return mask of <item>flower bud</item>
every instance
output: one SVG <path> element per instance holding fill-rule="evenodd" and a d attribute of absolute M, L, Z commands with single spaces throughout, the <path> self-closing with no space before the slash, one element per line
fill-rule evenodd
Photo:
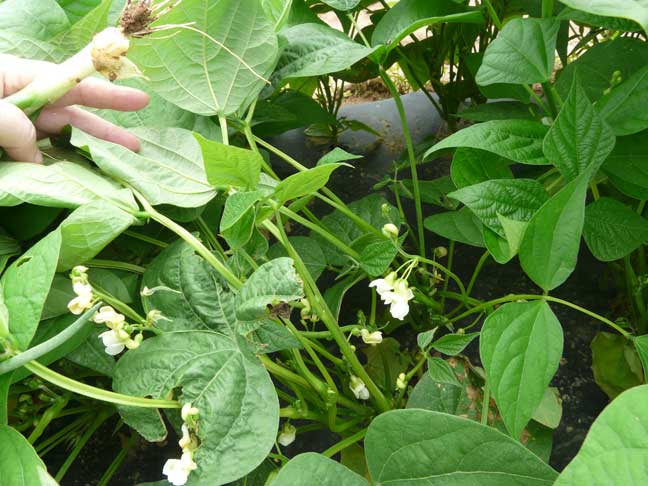
<path fill-rule="evenodd" d="M 447 256 L 448 254 L 448 249 L 442 246 L 439 246 L 434 249 L 434 255 L 438 258 L 443 258 Z"/>
<path fill-rule="evenodd" d="M 353 393 L 356 398 L 360 400 L 367 400 L 370 398 L 370 394 L 363 380 L 358 377 L 354 375 L 351 375 L 350 380 L 349 387 Z"/>
<path fill-rule="evenodd" d="M 399 234 L 399 231 L 397 226 L 392 223 L 386 223 L 382 228 L 382 234 L 387 237 L 390 238 L 397 238 Z"/>
<path fill-rule="evenodd" d="M 405 373 L 400 373 L 396 381 L 396 388 L 399 390 L 405 390 L 405 389 L 407 385 L 406 377 Z"/>
<path fill-rule="evenodd" d="M 277 441 L 280 445 L 285 447 L 291 445 L 295 441 L 296 435 L 296 428 L 292 425 L 288 423 L 285 423 L 282 428 L 281 432 L 278 436 Z"/>
<path fill-rule="evenodd" d="M 360 332 L 360 334 L 364 343 L 374 346 L 378 344 L 382 343 L 383 339 L 382 332 L 380 331 L 369 332 L 367 329 L 363 328 Z"/>

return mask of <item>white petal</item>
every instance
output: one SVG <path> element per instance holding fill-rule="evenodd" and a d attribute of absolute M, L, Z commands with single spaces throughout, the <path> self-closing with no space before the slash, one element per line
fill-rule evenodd
<path fill-rule="evenodd" d="M 187 471 L 187 469 L 183 464 L 181 459 L 168 459 L 163 468 L 163 473 L 167 478 L 168 481 L 175 486 L 182 486 L 187 483 L 188 476 L 190 471 Z"/>
<path fill-rule="evenodd" d="M 363 386 L 359 391 L 357 398 L 361 400 L 367 400 L 370 398 L 370 394 L 366 386 Z"/>
<path fill-rule="evenodd" d="M 121 340 L 116 335 L 115 331 L 111 330 L 101 333 L 98 337 L 102 339 L 104 346 L 109 346 L 117 344 L 122 344 Z"/>
<path fill-rule="evenodd" d="M 122 344 L 114 344 L 116 345 L 112 345 L 106 346 L 105 351 L 108 355 L 114 356 L 120 354 L 125 348 L 126 347 Z"/>
<path fill-rule="evenodd" d="M 403 320 L 409 312 L 409 305 L 407 300 L 402 300 L 395 301 L 391 304 L 390 308 L 390 312 L 395 319 Z"/>

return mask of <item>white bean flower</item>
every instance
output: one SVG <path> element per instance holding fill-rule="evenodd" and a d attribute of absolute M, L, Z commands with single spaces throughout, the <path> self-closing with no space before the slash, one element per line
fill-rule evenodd
<path fill-rule="evenodd" d="M 382 228 L 382 234 L 387 237 L 392 238 L 396 238 L 399 234 L 399 230 L 397 226 L 392 223 L 386 223 Z"/>
<path fill-rule="evenodd" d="M 285 423 L 282 428 L 281 432 L 278 436 L 277 441 L 281 446 L 288 446 L 294 442 L 296 437 L 296 428 L 292 425 L 288 423 Z"/>
<path fill-rule="evenodd" d="M 102 324 L 106 324 L 110 327 L 121 328 L 121 327 L 125 321 L 125 316 L 117 312 L 110 306 L 102 306 L 96 314 L 94 315 L 93 320 L 95 323 Z"/>
<path fill-rule="evenodd" d="M 370 398 L 370 394 L 363 380 L 356 376 L 351 375 L 350 380 L 349 387 L 353 393 L 356 398 L 360 400 L 367 400 Z"/>
<path fill-rule="evenodd" d="M 184 452 L 180 459 L 171 459 L 167 460 L 163 468 L 163 473 L 167 478 L 168 482 L 175 486 L 181 486 L 185 485 L 191 472 L 197 468 L 197 464 L 193 461 L 192 452 Z"/>
<path fill-rule="evenodd" d="M 105 352 L 110 355 L 114 356 L 122 352 L 127 346 L 131 340 L 130 335 L 126 331 L 119 329 L 121 330 L 109 330 L 102 333 L 98 336 L 102 341 L 105 348 Z"/>
<path fill-rule="evenodd" d="M 199 409 L 193 406 L 191 402 L 190 402 L 183 404 L 181 411 L 181 415 L 183 422 L 188 422 L 195 416 L 199 414 Z"/>
<path fill-rule="evenodd" d="M 384 301 L 383 295 L 388 292 L 392 291 L 397 280 L 397 276 L 396 272 L 392 272 L 384 278 L 374 280 L 370 282 L 369 287 L 375 287 L 377 292 L 381 297 Z"/>
<path fill-rule="evenodd" d="M 369 332 L 365 327 L 360 331 L 361 337 L 364 343 L 374 346 L 378 344 L 382 343 L 383 339 L 382 332 L 380 331 Z"/>
<path fill-rule="evenodd" d="M 86 283 L 80 282 L 75 282 L 73 285 L 73 289 L 76 295 L 68 304 L 68 308 L 72 314 L 79 315 L 92 306 L 93 299 L 92 286 Z"/>
<path fill-rule="evenodd" d="M 381 296 L 383 301 L 390 306 L 390 312 L 395 319 L 403 320 L 409 312 L 409 301 L 413 299 L 414 295 L 407 282 L 405 279 L 400 279 L 395 282 L 393 290 L 385 293 Z"/>

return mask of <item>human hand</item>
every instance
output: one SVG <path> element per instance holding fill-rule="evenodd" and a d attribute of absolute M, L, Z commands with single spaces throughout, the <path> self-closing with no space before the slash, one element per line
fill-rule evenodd
<path fill-rule="evenodd" d="M 0 145 L 13 160 L 42 163 L 42 155 L 37 146 L 37 139 L 44 138 L 59 133 L 66 125 L 72 125 L 96 137 L 122 145 L 134 151 L 139 150 L 140 144 L 138 139 L 126 130 L 74 105 L 83 105 L 96 108 L 124 111 L 134 111 L 144 108 L 149 102 L 149 96 L 140 90 L 114 85 L 107 81 L 94 78 L 85 79 L 54 104 L 46 106 L 34 123 L 17 107 L 1 99 L 18 91 L 28 84 L 37 76 L 52 70 L 56 66 L 48 62 L 27 60 L 0 53 Z"/>

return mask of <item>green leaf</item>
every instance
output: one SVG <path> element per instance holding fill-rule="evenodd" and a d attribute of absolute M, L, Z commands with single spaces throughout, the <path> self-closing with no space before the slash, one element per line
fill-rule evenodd
<path fill-rule="evenodd" d="M 640 360 L 642 365 L 644 376 L 648 376 L 648 335 L 642 335 L 633 337 L 633 341 L 635 349 Z"/>
<path fill-rule="evenodd" d="M 450 199 L 446 196 L 457 188 L 449 176 L 443 176 L 433 180 L 419 180 L 419 185 L 421 201 L 428 204 L 433 204 L 448 209 L 455 209 L 457 205 L 456 201 Z M 410 199 L 414 199 L 413 192 L 413 183 L 411 179 L 400 179 L 401 189 L 400 196 Z"/>
<path fill-rule="evenodd" d="M 373 46 L 383 45 L 387 46 L 386 51 L 390 51 L 399 45 L 400 41 L 410 34 L 423 27 L 441 23 L 448 23 L 453 22 L 482 24 L 484 19 L 480 11 L 475 9 L 468 9 L 464 6 L 450 0 L 439 0 L 432 2 L 425 0 L 401 0 L 392 8 L 385 15 L 377 24 L 373 33 L 371 40 Z"/>
<path fill-rule="evenodd" d="M 326 185 L 333 171 L 346 164 L 336 163 L 331 163 L 322 165 L 292 175 L 283 180 L 277 185 L 273 196 L 280 206 L 289 200 L 298 198 L 302 196 L 309 195 L 317 191 Z"/>
<path fill-rule="evenodd" d="M 261 0 L 261 4 L 268 18 L 273 22 L 274 30 L 278 32 L 283 26 L 289 18 L 293 0 Z"/>
<path fill-rule="evenodd" d="M 75 23 L 86 15 L 100 4 L 102 0 L 57 0 L 59 5 L 63 8 L 71 23 Z"/>
<path fill-rule="evenodd" d="M 323 486 L 369 486 L 367 480 L 341 464 L 320 454 L 310 452 L 301 454 L 292 459 L 281 469 L 279 473 L 272 482 L 272 486 L 310 486 L 314 485 Z"/>
<path fill-rule="evenodd" d="M 480 122 L 495 120 L 522 119 L 531 120 L 536 119 L 529 105 L 521 103 L 517 101 L 498 101 L 496 102 L 480 104 L 468 108 L 455 115 L 463 119 Z"/>
<path fill-rule="evenodd" d="M 480 354 L 492 392 L 507 429 L 513 438 L 519 439 L 524 429 L 541 402 L 546 389 L 558 368 L 563 348 L 563 333 L 559 322 L 546 302 L 542 301 L 532 302 L 512 302 L 504 305 L 488 316 L 482 328 L 480 340 Z"/>
<path fill-rule="evenodd" d="M 241 321 L 254 321 L 268 317 L 268 306 L 300 299 L 304 296 L 303 284 L 296 272 L 291 258 L 277 258 L 262 265 L 251 275 L 240 290 L 236 300 L 236 317 Z"/>
<path fill-rule="evenodd" d="M 543 398 L 535 411 L 532 417 L 533 420 L 551 429 L 555 429 L 559 426 L 562 416 L 562 404 L 558 388 L 550 387 L 545 390 Z"/>
<path fill-rule="evenodd" d="M 287 239 L 304 262 L 305 265 L 314 280 L 318 279 L 326 267 L 326 258 L 318 242 L 311 238 L 304 236 L 292 236 Z M 267 255 L 271 259 L 288 256 L 287 250 L 280 244 L 278 243 L 271 247 Z"/>
<path fill-rule="evenodd" d="M 183 129 L 159 129 L 139 128 L 130 131 L 142 141 L 140 151 L 135 153 L 120 145 L 95 138 L 78 129 L 73 130 L 71 143 L 90 152 L 95 163 L 106 173 L 133 186 L 137 190 L 153 205 L 168 204 L 185 208 L 202 207 L 217 194 L 207 182 L 203 165 L 201 148 L 191 132 Z"/>
<path fill-rule="evenodd" d="M 557 17 L 561 20 L 570 20 L 591 26 L 602 27 L 612 30 L 635 32 L 641 30 L 641 28 L 636 22 L 622 18 L 596 15 L 567 7 L 565 6 Z"/>
<path fill-rule="evenodd" d="M 319 166 L 334 163 L 348 162 L 352 160 L 362 159 L 365 156 L 352 154 L 336 146 L 335 148 L 320 158 L 316 165 Z"/>
<path fill-rule="evenodd" d="M 530 221 L 521 243 L 519 253 L 522 268 L 533 281 L 544 290 L 549 291 L 559 286 L 569 277 L 576 265 L 584 221 L 585 203 L 588 181 L 587 174 L 583 174 L 569 183 L 543 205 L 536 213 Z"/>
<path fill-rule="evenodd" d="M 11 333 L 16 340 L 20 350 L 27 349 L 38 325 L 42 312 L 57 266 L 62 240 L 60 231 L 54 231 L 36 244 L 15 261 L 5 272 L 0 280 L 0 287 L 4 292 L 4 300 L 9 316 L 9 328 Z"/>
<path fill-rule="evenodd" d="M 288 349 L 301 349 L 303 345 L 291 333 L 286 327 L 274 321 L 266 320 L 261 325 L 252 335 L 252 344 L 256 346 L 258 353 L 266 354 Z"/>
<path fill-rule="evenodd" d="M 615 134 L 620 136 L 633 134 L 648 128 L 648 118 L 641 108 L 648 102 L 648 66 L 636 72 L 629 78 L 601 98 L 596 105 L 600 116 L 605 119 Z"/>
<path fill-rule="evenodd" d="M 483 237 L 487 250 L 496 262 L 502 264 L 508 263 L 516 254 L 507 239 L 503 238 L 490 229 L 484 226 L 483 229 Z M 525 226 L 528 223 L 517 222 Z M 508 221 L 514 221 L 513 219 Z"/>
<path fill-rule="evenodd" d="M 202 115 L 230 115 L 242 110 L 258 96 L 275 64 L 278 47 L 273 25 L 269 21 L 258 0 L 220 0 L 207 2 L 203 0 L 184 0 L 181 7 L 173 9 L 154 25 L 183 24 L 191 23 L 192 29 L 174 29 L 171 35 L 165 31 L 138 39 L 129 52 L 129 56 L 143 71 L 150 80 L 151 87 L 162 97 L 188 111 Z"/>
<path fill-rule="evenodd" d="M 0 31 L 7 31 L 13 35 L 41 41 L 48 41 L 58 34 L 66 31 L 71 26 L 64 10 L 59 6 L 55 0 L 6 0 L 0 3 Z"/>
<path fill-rule="evenodd" d="M 553 71 L 555 56 L 556 41 L 560 22 L 553 18 L 542 19 L 534 18 L 514 18 L 506 23 L 495 39 L 486 49 L 481 66 L 476 77 L 476 82 L 481 85 L 489 85 L 497 83 L 532 84 L 548 81 Z"/>
<path fill-rule="evenodd" d="M 567 180 L 573 179 L 585 171 L 592 175 L 596 173 L 614 147 L 616 140 L 613 132 L 603 119 L 604 115 L 598 114 L 592 105 L 580 83 L 579 78 L 575 76 L 573 86 L 558 116 L 546 135 L 543 145 L 544 154 L 558 169 Z"/>
<path fill-rule="evenodd" d="M 592 14 L 613 17 L 618 17 L 632 20 L 640 24 L 645 32 L 648 33 L 648 5 L 642 0 L 560 0 L 570 7 Z"/>
<path fill-rule="evenodd" d="M 399 244 L 395 244 L 392 240 L 384 240 L 371 243 L 364 247 L 360 254 L 359 266 L 371 277 L 376 277 L 384 274 L 398 253 Z"/>
<path fill-rule="evenodd" d="M 475 333 L 461 334 L 446 334 L 432 343 L 432 348 L 440 352 L 449 356 L 454 356 L 462 352 L 479 334 L 479 332 L 473 332 Z"/>
<path fill-rule="evenodd" d="M 5 484 L 13 486 L 57 486 L 58 484 L 48 473 L 45 465 L 29 442 L 21 434 L 11 427 L 4 425 L 0 425 L 0 441 L 2 454 L 0 454 L 0 470 L 2 470 L 2 479 Z"/>
<path fill-rule="evenodd" d="M 77 207 L 92 201 L 103 199 L 128 208 L 138 208 L 131 193 L 108 179 L 102 177 L 96 172 L 79 164 L 63 161 L 49 165 L 15 162 L 6 162 L 0 163 L 0 206 L 15 206 L 25 202 L 41 206 L 72 208 Z"/>
<path fill-rule="evenodd" d="M 621 335 L 604 332 L 599 332 L 592 341 L 590 346 L 592 351 L 592 369 L 596 384 L 612 399 L 624 391 L 644 382 L 641 360 L 633 348 L 633 344 L 627 339 Z"/>
<path fill-rule="evenodd" d="M 648 167 L 646 163 L 648 159 L 648 131 L 644 131 L 630 136 L 618 138 L 616 146 L 608 158 L 603 166 L 603 170 L 608 176 L 613 185 L 624 194 L 637 199 L 648 199 Z"/>
<path fill-rule="evenodd" d="M 207 179 L 211 185 L 218 187 L 226 187 L 231 186 L 244 189 L 254 189 L 259 184 L 262 161 L 262 157 L 256 152 L 208 140 L 198 134 L 194 134 L 200 145 L 204 162 Z"/>
<path fill-rule="evenodd" d="M 324 295 L 324 299 L 327 305 L 337 320 L 339 317 L 342 303 L 347 291 L 361 280 L 365 278 L 363 273 L 359 274 L 353 274 L 343 279 L 326 289 Z"/>
<path fill-rule="evenodd" d="M 98 372 L 106 376 L 113 377 L 116 363 L 114 358 L 105 352 L 105 348 L 99 336 L 105 329 L 95 329 L 83 343 L 70 352 L 65 354 L 66 359 L 78 365 Z"/>
<path fill-rule="evenodd" d="M 348 11 L 354 9 L 360 2 L 360 0 L 321 0 L 326 4 L 335 9 L 342 11 Z"/>
<path fill-rule="evenodd" d="M 532 165 L 545 165 L 549 164 L 542 151 L 542 141 L 547 132 L 548 128 L 539 122 L 524 120 L 492 120 L 465 128 L 449 136 L 429 149 L 424 155 L 424 159 L 443 149 L 458 147 L 467 147 L 484 150 L 493 153 L 520 163 Z"/>
<path fill-rule="evenodd" d="M 585 221 L 583 234 L 588 247 L 594 256 L 601 261 L 613 261 L 628 255 L 648 240 L 648 221 L 623 203 L 611 198 L 603 197 L 587 206 L 585 213 Z"/>
<path fill-rule="evenodd" d="M 433 341 L 435 333 L 438 328 L 436 328 L 417 334 L 417 343 L 418 347 L 422 350 L 426 349 L 431 343 Z"/>
<path fill-rule="evenodd" d="M 365 439 L 365 449 L 371 477 L 376 484 L 381 484 L 429 486 L 451 484 L 455 486 L 536 486 L 553 484 L 557 473 L 522 445 L 494 429 L 471 420 L 438 412 L 410 409 L 390 411 L 381 415 L 371 423 Z"/>
<path fill-rule="evenodd" d="M 354 64 L 370 55 L 375 49 L 365 47 L 353 41 L 345 34 L 326 25 L 311 23 L 305 23 L 282 29 L 281 35 L 284 39 L 286 46 L 281 55 L 273 78 L 280 82 L 290 79 L 323 75 L 337 72 L 348 68 Z"/>
<path fill-rule="evenodd" d="M 428 373 L 434 381 L 438 383 L 461 386 L 452 368 L 448 363 L 448 362 L 440 358 L 434 357 L 428 359 Z"/>
<path fill-rule="evenodd" d="M 482 224 L 477 216 L 468 208 L 463 208 L 457 211 L 451 211 L 427 217 L 424 221 L 425 228 L 450 240 L 478 247 L 484 247 L 482 232 Z"/>
<path fill-rule="evenodd" d="M 468 148 L 458 148 L 455 152 L 452 162 L 451 169 L 451 176 L 455 186 L 459 189 L 493 179 L 512 179 L 513 175 L 509 166 L 510 162 L 492 153 L 481 150 Z"/>
<path fill-rule="evenodd" d="M 573 62 L 567 65 L 557 80 L 555 86 L 561 97 L 566 97 L 571 88 L 575 74 L 581 81 L 588 98 L 592 101 L 597 101 L 610 86 L 613 74 L 618 70 L 623 80 L 627 79 L 634 73 L 645 66 L 648 62 L 648 45 L 642 40 L 626 37 L 621 37 L 614 40 L 597 44 L 588 49 L 585 53 Z"/>
<path fill-rule="evenodd" d="M 407 408 L 422 409 L 446 413 L 453 415 L 458 415 L 464 412 L 468 412 L 466 405 L 472 403 L 467 398 L 464 387 L 460 385 L 448 384 L 435 381 L 430 374 L 425 373 L 418 382 L 410 394 L 407 404 Z"/>
<path fill-rule="evenodd" d="M 225 333 L 232 333 L 227 317 L 231 312 L 225 313 L 222 304 L 230 302 L 232 298 L 225 289 L 221 280 L 215 270 L 196 254 L 193 248 L 180 239 L 162 251 L 150 264 L 142 279 L 142 288 L 158 289 L 153 295 L 144 298 L 145 308 L 160 310 L 168 320 L 161 320 L 155 325 L 164 330 L 213 330 Z"/>
<path fill-rule="evenodd" d="M 227 198 L 220 223 L 220 232 L 226 231 L 239 222 L 243 215 L 254 208 L 255 203 L 261 199 L 262 195 L 260 191 L 253 191 L 249 192 L 236 192 L 232 194 Z"/>
<path fill-rule="evenodd" d="M 387 337 L 379 344 L 375 346 L 368 346 L 362 350 L 367 359 L 365 369 L 374 382 L 380 385 L 386 392 L 390 392 L 395 389 L 396 381 L 399 374 L 407 371 L 409 364 L 409 358 L 404 354 L 398 341 L 391 337 Z"/>
<path fill-rule="evenodd" d="M 504 230 L 498 216 L 502 216 L 519 221 L 529 221 L 540 207 L 547 201 L 548 196 L 542 184 L 533 179 L 503 179 L 499 180 L 490 180 L 460 189 L 449 194 L 449 197 L 459 200 L 472 210 L 486 226 L 501 236 L 505 237 Z"/>
<path fill-rule="evenodd" d="M 648 421 L 648 409 L 645 405 L 648 399 L 648 385 L 642 385 L 626 391 L 605 408 L 592 425 L 579 452 L 557 479 L 556 486 L 567 486 L 585 484 L 614 484 L 623 485 L 640 484 L 646 481 L 648 465 L 648 436 L 646 432 Z"/>
<path fill-rule="evenodd" d="M 273 447 L 279 423 L 279 403 L 272 381 L 263 366 L 254 358 L 247 357 L 231 339 L 219 333 L 208 331 L 182 331 L 164 334 L 145 340 L 139 348 L 127 352 L 118 362 L 114 376 L 113 385 L 116 391 L 134 396 L 151 396 L 165 399 L 174 389 L 181 390 L 182 403 L 190 402 L 200 410 L 198 434 L 200 445 L 193 457 L 199 468 L 191 473 L 187 485 L 194 486 L 207 484 L 222 485 L 238 479 L 254 469 L 262 462 Z M 120 407 L 120 412 L 125 421 L 149 440 L 163 440 L 167 432 L 157 410 Z"/>

